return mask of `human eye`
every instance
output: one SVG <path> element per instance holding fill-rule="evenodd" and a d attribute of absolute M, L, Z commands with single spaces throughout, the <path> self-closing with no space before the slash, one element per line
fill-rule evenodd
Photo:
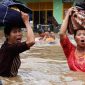
<path fill-rule="evenodd" d="M 12 33 L 16 33 L 18 31 L 14 30 L 13 29 Z"/>
<path fill-rule="evenodd" d="M 85 36 L 85 32 L 83 35 Z"/>
<path fill-rule="evenodd" d="M 82 34 L 80 33 L 75 34 L 78 36 L 79 36 Z"/>
<path fill-rule="evenodd" d="M 19 30 L 18 28 L 18 32 L 21 32 L 20 28 Z"/>

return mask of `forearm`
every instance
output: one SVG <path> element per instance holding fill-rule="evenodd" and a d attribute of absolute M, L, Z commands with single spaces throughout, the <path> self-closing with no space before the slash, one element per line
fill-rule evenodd
<path fill-rule="evenodd" d="M 28 22 L 24 25 L 26 25 L 27 33 L 27 38 L 26 43 L 29 45 L 27 46 L 31 46 L 35 43 L 35 39 L 34 34 L 29 22 Z"/>
<path fill-rule="evenodd" d="M 60 29 L 60 33 L 58 34 L 62 35 L 65 35 L 67 30 L 68 23 L 69 19 L 69 15 L 67 15 L 63 21 L 63 22 Z"/>
<path fill-rule="evenodd" d="M 72 14 L 73 10 L 74 12 L 74 7 L 72 7 L 68 9 L 66 16 L 61 26 L 60 33 L 60 39 L 62 39 L 66 36 L 66 32 L 68 27 L 69 18 Z"/>
<path fill-rule="evenodd" d="M 27 43 L 28 47 L 31 47 L 33 44 L 34 46 L 35 40 L 34 34 L 29 21 L 29 17 L 28 14 L 27 14 L 23 12 L 21 12 L 21 14 L 22 18 L 27 30 L 27 38 L 26 45 Z"/>

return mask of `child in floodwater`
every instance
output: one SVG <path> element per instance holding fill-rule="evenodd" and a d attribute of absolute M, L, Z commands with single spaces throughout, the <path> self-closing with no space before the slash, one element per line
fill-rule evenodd
<path fill-rule="evenodd" d="M 45 38 L 46 36 L 45 40 L 46 42 L 50 43 L 50 44 L 55 42 L 55 33 L 53 32 L 45 32 Z"/>
<path fill-rule="evenodd" d="M 69 17 L 73 11 L 75 11 L 77 10 L 73 7 L 71 7 L 67 12 L 66 16 L 62 24 L 60 31 L 60 42 L 63 49 L 68 62 L 69 68 L 74 71 L 78 71 L 85 72 L 85 28 L 81 27 L 78 28 L 80 29 L 75 30 L 74 33 L 74 38 L 76 42 L 77 46 L 74 46 L 70 41 L 68 38 L 67 34 L 66 34 L 68 22 L 69 21 Z"/>
<path fill-rule="evenodd" d="M 44 42 L 45 32 L 43 30 L 39 30 L 38 33 L 39 35 L 40 36 L 35 38 L 35 42 L 43 43 Z"/>
<path fill-rule="evenodd" d="M 34 45 L 35 41 L 34 36 L 34 34 L 29 22 L 29 18 L 28 14 L 27 14 L 23 12 L 21 12 L 21 15 L 24 23 L 26 27 L 27 33 L 27 37 L 26 35 L 27 39 L 25 42 L 21 42 L 22 37 L 21 28 L 20 28 L 17 26 L 12 26 L 12 27 L 9 25 L 5 27 L 4 31 L 6 39 L 6 40 L 2 46 L 1 45 L 0 52 L 0 76 L 7 77 L 12 77 L 17 75 L 18 71 L 19 68 L 21 63 L 19 54 L 29 49 L 30 49 L 30 47 Z"/>

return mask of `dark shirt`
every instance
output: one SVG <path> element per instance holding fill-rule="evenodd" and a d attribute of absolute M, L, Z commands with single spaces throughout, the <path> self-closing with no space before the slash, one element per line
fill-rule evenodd
<path fill-rule="evenodd" d="M 21 53 L 30 48 L 27 47 L 27 46 L 26 42 L 18 43 L 14 44 L 10 44 L 5 41 L 3 45 L 1 46 L 0 51 L 0 76 L 10 77 L 11 76 L 16 76 L 18 72 L 19 66 L 20 68 L 21 61 L 20 60 L 19 53 Z"/>

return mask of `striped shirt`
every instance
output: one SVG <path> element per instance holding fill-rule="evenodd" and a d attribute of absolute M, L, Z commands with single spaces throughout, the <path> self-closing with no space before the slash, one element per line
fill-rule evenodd
<path fill-rule="evenodd" d="M 19 43 L 13 44 L 6 43 L 8 42 L 6 40 L 2 46 L 1 45 L 0 52 L 0 76 L 10 77 L 11 76 L 16 76 L 18 72 L 18 70 L 20 66 L 21 63 L 19 53 L 25 52 L 24 51 L 29 49 L 27 46 L 26 42 Z"/>
<path fill-rule="evenodd" d="M 12 63 L 11 69 L 10 73 L 11 71 L 11 76 L 16 76 L 18 72 L 19 66 L 20 68 L 21 61 L 20 60 L 20 56 L 15 56 Z"/>

